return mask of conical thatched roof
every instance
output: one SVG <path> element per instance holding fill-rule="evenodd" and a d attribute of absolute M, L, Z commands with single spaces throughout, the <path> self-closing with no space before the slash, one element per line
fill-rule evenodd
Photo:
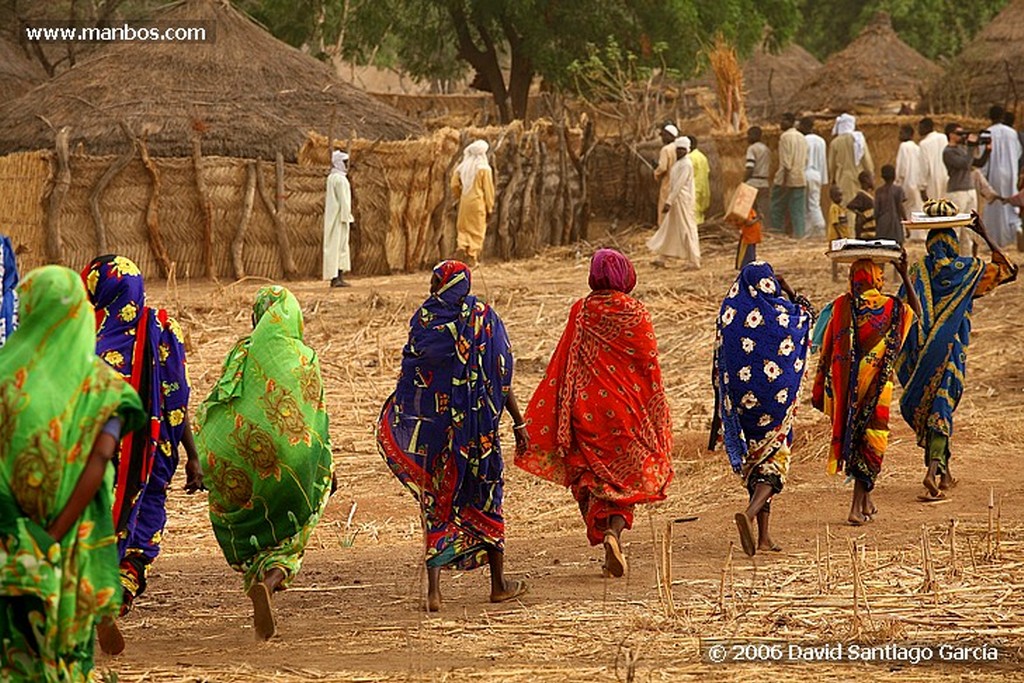
<path fill-rule="evenodd" d="M 72 146 L 82 141 L 88 154 L 118 153 L 128 147 L 118 121 L 125 121 L 136 135 L 148 129 L 149 149 L 154 156 L 189 156 L 191 136 L 202 131 L 204 155 L 273 158 L 279 150 L 293 160 L 310 129 L 341 138 L 354 134 L 367 139 L 400 139 L 421 133 L 420 125 L 338 78 L 329 67 L 280 41 L 222 0 L 191 0 L 174 6 L 157 17 L 163 23 L 200 20 L 215 27 L 215 41 L 204 43 L 113 43 L 21 98 L 0 107 L 0 153 L 52 147 L 55 133 L 48 127 L 70 126 Z"/>
<path fill-rule="evenodd" d="M 30 58 L 20 46 L 6 35 L 0 34 L 0 103 L 15 99 L 46 79 L 47 75 L 45 71 L 38 62 Z"/>
<path fill-rule="evenodd" d="M 797 112 L 839 113 L 844 111 L 862 113 L 897 113 L 904 104 L 914 106 L 941 72 L 940 68 L 902 41 L 894 31 L 888 14 L 880 11 L 853 42 L 841 51 L 831 56 L 818 72 L 804 81 L 790 102 L 790 108 Z"/>
<path fill-rule="evenodd" d="M 969 111 L 976 114 L 985 114 L 991 105 L 996 104 L 1012 108 L 1024 105 L 1024 0 L 1012 0 L 951 62 L 943 77 L 937 81 L 928 99 L 931 107 L 943 111 Z"/>
<path fill-rule="evenodd" d="M 743 65 L 744 85 L 747 93 L 746 106 L 748 113 L 757 117 L 771 117 L 788 109 L 790 100 L 798 91 L 802 83 L 821 68 L 821 62 L 801 46 L 795 44 L 791 44 L 777 54 L 773 54 L 760 47 Z"/>

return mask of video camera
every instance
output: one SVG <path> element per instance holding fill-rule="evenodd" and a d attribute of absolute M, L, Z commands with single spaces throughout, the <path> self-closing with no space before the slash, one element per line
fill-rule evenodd
<path fill-rule="evenodd" d="M 988 129 L 977 131 L 964 131 L 963 138 L 967 145 L 974 146 L 986 146 L 990 144 L 992 140 L 991 133 Z M 971 135 L 976 136 L 976 141 L 972 142 L 970 139 Z"/>

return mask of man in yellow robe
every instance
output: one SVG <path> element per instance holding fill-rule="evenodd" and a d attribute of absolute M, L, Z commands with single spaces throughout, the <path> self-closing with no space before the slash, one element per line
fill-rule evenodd
<path fill-rule="evenodd" d="M 451 191 L 459 197 L 459 203 L 456 227 L 458 252 L 464 252 L 469 265 L 477 265 L 483 248 L 488 218 L 495 208 L 495 190 L 492 170 L 487 158 L 488 143 L 483 140 L 477 140 L 466 147 L 462 161 L 456 168 L 451 181 Z"/>
<path fill-rule="evenodd" d="M 695 218 L 698 225 L 705 221 L 706 214 L 711 202 L 710 179 L 710 167 L 708 159 L 698 148 L 698 142 L 696 136 L 690 135 L 691 149 L 689 155 L 694 174 L 695 204 Z"/>

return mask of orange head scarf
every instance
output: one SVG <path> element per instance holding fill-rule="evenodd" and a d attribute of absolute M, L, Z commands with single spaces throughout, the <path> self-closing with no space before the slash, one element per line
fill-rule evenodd
<path fill-rule="evenodd" d="M 870 259 L 865 258 L 856 261 L 850 265 L 850 287 L 853 294 L 859 297 L 869 290 L 875 290 L 880 293 L 884 284 L 883 268 Z"/>

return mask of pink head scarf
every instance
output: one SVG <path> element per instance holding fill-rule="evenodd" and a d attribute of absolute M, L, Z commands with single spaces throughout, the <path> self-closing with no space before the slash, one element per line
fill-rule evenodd
<path fill-rule="evenodd" d="M 616 290 L 628 294 L 636 286 L 636 275 L 634 267 L 627 257 L 620 252 L 613 249 L 604 248 L 599 250 L 592 256 L 589 279 L 589 285 L 593 291 L 604 290 Z"/>

